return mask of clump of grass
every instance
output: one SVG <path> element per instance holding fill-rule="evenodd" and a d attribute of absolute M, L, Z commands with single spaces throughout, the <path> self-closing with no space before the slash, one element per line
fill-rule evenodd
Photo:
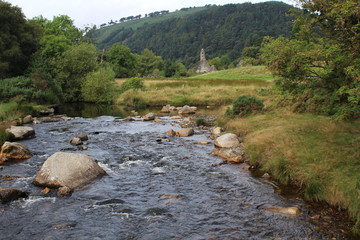
<path fill-rule="evenodd" d="M 297 114 L 282 110 L 278 110 L 248 117 L 229 120 L 226 127 L 241 133 L 245 141 L 245 148 L 250 164 L 261 166 L 262 170 L 269 172 L 283 183 L 294 183 L 302 188 L 307 199 L 317 201 L 325 201 L 334 206 L 347 209 L 356 222 L 354 231 L 360 234 L 360 161 L 360 121 L 350 122 L 334 122 L 331 118 L 327 117 L 309 114 Z"/>

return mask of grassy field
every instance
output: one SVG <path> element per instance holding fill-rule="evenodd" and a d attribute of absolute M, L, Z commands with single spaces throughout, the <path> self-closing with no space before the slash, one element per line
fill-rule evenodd
<path fill-rule="evenodd" d="M 265 68 L 265 66 L 254 66 L 252 67 L 245 67 L 237 68 L 226 70 L 219 71 L 211 73 L 204 74 L 191 77 L 191 79 L 202 79 L 206 80 L 229 79 L 238 80 L 240 75 L 241 79 L 255 80 L 263 80 L 271 82 L 275 78 L 271 75 L 270 71 Z"/>
<path fill-rule="evenodd" d="M 116 104 L 129 104 L 140 101 L 148 106 L 160 106 L 170 104 L 178 106 L 188 104 L 188 105 L 205 106 L 209 105 L 218 106 L 231 104 L 234 99 L 242 95 L 258 95 L 259 89 L 268 88 L 272 86 L 271 78 L 264 67 L 246 67 L 246 68 L 221 71 L 225 77 L 221 78 L 218 72 L 210 74 L 199 75 L 194 78 L 178 79 L 144 79 L 145 90 L 128 91 L 119 96 L 116 100 Z M 118 79 L 117 83 L 119 87 L 125 80 L 122 79 Z M 241 75 L 243 73 L 247 74 Z"/>

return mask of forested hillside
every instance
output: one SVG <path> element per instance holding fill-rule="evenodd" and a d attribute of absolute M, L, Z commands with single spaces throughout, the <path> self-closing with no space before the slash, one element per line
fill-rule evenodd
<path fill-rule="evenodd" d="M 140 53 L 143 49 L 147 48 L 151 50 L 157 55 L 161 56 L 165 59 L 180 60 L 188 66 L 198 61 L 198 55 L 201 48 L 204 48 L 207 53 L 208 58 L 220 57 L 226 55 L 230 56 L 231 61 L 237 59 L 240 55 L 243 48 L 248 46 L 257 45 L 261 42 L 264 36 L 277 36 L 281 35 L 288 36 L 291 30 L 292 22 L 292 17 L 288 16 L 291 6 L 280 2 L 268 2 L 256 4 L 247 3 L 241 4 L 230 4 L 222 6 L 212 6 L 185 16 L 175 15 L 171 19 L 168 14 L 167 20 L 152 23 L 150 22 L 136 29 L 127 27 L 120 28 L 124 23 L 119 24 L 103 29 L 96 31 L 93 36 L 98 40 L 97 44 L 98 48 L 108 48 L 114 43 L 119 42 L 129 47 L 133 52 Z M 110 28 L 115 29 L 110 34 L 109 30 Z M 106 34 L 106 39 L 102 34 Z"/>

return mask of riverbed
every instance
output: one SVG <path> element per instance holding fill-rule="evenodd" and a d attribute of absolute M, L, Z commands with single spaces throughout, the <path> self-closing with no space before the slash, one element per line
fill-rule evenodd
<path fill-rule="evenodd" d="M 32 158 L 21 163 L 4 166 L 0 172 L 2 177 L 1 186 L 24 190 L 30 193 L 29 198 L 16 201 L 6 205 L 0 205 L 0 239 L 160 239 L 213 239 L 329 239 L 333 237 L 340 239 L 347 239 L 342 235 L 319 232 L 312 220 L 314 213 L 308 204 L 299 198 L 288 198 L 276 193 L 277 186 L 268 179 L 253 177 L 250 172 L 240 165 L 228 164 L 219 164 L 223 160 L 210 155 L 213 145 L 198 145 L 199 141 L 212 141 L 207 130 L 196 129 L 194 136 L 183 138 L 165 137 L 165 132 L 169 129 L 179 130 L 178 120 L 174 120 L 169 117 L 161 117 L 162 122 L 125 121 L 121 118 L 110 116 L 102 116 L 94 118 L 86 118 L 78 117 L 73 120 L 33 125 L 36 132 L 36 138 L 20 141 L 35 154 Z M 57 197 L 55 189 L 48 194 L 41 193 L 42 188 L 32 185 L 33 177 L 47 158 L 57 151 L 81 153 L 91 156 L 106 171 L 107 175 L 75 190 L 70 197 Z M 303 213 L 295 217 L 268 212 L 265 207 L 281 207 L 297 206 Z M 79 133 L 88 134 L 89 140 L 85 143 L 89 150 L 81 151 L 68 142 Z M 4 180 L 4 176 L 13 176 L 14 180 Z"/>

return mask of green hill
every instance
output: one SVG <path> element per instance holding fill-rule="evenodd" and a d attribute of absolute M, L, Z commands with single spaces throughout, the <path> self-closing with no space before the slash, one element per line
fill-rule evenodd
<path fill-rule="evenodd" d="M 198 8 L 190 8 L 185 11 L 178 11 L 166 15 L 151 18 L 149 17 L 124 23 L 117 24 L 97 30 L 93 34 L 97 43 L 98 48 L 108 48 L 114 43 L 119 42 L 129 47 L 133 52 L 140 53 L 143 49 L 148 48 L 165 59 L 180 60 L 189 66 L 197 62 L 200 49 L 204 47 L 208 58 L 219 57 L 227 55 L 233 60 L 237 59 L 240 55 L 243 48 L 248 46 L 259 45 L 264 36 L 277 36 L 281 35 L 288 36 L 290 32 L 292 24 L 292 18 L 287 15 L 292 6 L 276 1 L 254 4 L 250 3 L 238 4 L 230 4 L 222 6 L 210 6 Z"/>

